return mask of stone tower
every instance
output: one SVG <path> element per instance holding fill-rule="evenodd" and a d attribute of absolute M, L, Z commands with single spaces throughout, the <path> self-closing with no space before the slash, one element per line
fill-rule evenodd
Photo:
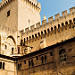
<path fill-rule="evenodd" d="M 30 26 L 39 22 L 41 22 L 40 16 L 39 12 L 40 14 L 41 9 L 41 5 L 38 1 L 37 3 L 37 0 L 18 0 L 18 29 L 21 30 L 26 29 L 24 28 L 30 27 Z"/>
<path fill-rule="evenodd" d="M 36 22 L 41 22 L 40 15 L 41 8 L 41 4 L 38 2 L 36 1 L 38 0 L 2 0 L 2 2 L 0 2 L 0 38 L 1 36 L 0 41 L 1 39 L 0 43 L 1 41 L 0 48 L 0 52 L 3 54 L 10 55 L 12 53 L 17 53 L 17 45 L 19 45 L 17 40 L 18 40 L 18 36 L 22 37 L 20 36 L 22 35 L 18 35 L 18 32 L 23 30 L 28 27 L 33 26 L 31 25 L 38 23 Z M 21 39 L 21 38 L 19 39 L 20 41 Z"/>

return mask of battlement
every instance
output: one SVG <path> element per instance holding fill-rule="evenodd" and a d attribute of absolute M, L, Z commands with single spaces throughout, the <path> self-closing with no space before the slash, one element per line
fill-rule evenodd
<path fill-rule="evenodd" d="M 25 1 L 29 3 L 35 8 L 40 11 L 41 11 L 41 4 L 35 0 L 34 1 L 30 0 L 23 0 L 24 3 Z M 10 2 L 15 1 L 13 0 L 2 0 L 4 1 L 0 2 L 0 10 L 7 6 Z"/>
<path fill-rule="evenodd" d="M 35 8 L 41 11 L 41 5 L 38 1 L 37 3 L 37 0 L 23 0 L 24 3 L 25 1 L 29 3 Z"/>
<path fill-rule="evenodd" d="M 48 22 L 47 23 L 47 19 L 42 21 L 42 26 L 40 22 L 37 23 L 37 24 L 30 26 L 30 29 L 29 27 L 25 29 L 25 34 L 23 31 L 23 35 L 25 35 L 27 37 L 34 35 L 34 38 L 36 33 L 38 34 L 39 32 L 41 36 L 41 30 L 44 34 L 45 33 L 44 30 L 47 30 L 47 33 L 49 28 L 49 31 L 53 32 L 51 31 L 55 30 L 59 30 L 61 27 L 63 29 L 65 26 L 67 30 L 68 26 L 67 25 L 71 24 L 71 21 L 74 25 L 75 20 L 74 22 L 75 18 L 75 7 L 73 7 L 69 9 L 70 11 L 70 13 L 66 12 L 68 11 L 66 10 L 62 12 L 62 16 L 61 17 L 59 13 L 55 15 L 55 19 L 53 19 L 53 16 L 52 16 L 48 18 Z M 74 26 L 74 28 L 75 28 L 75 27 Z"/>
<path fill-rule="evenodd" d="M 0 10 L 1 10 L 5 7 L 11 2 L 15 0 L 7 0 L 3 2 L 2 2 L 0 6 Z"/>

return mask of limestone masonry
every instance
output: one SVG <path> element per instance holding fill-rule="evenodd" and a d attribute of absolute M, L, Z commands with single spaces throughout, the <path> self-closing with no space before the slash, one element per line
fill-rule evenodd
<path fill-rule="evenodd" d="M 41 25 L 41 21 L 40 13 L 41 9 L 41 4 L 36 0 L 2 0 L 0 3 L 0 75 L 75 75 L 75 7 L 70 8 L 68 14 L 67 10 L 63 11 L 61 17 L 59 13 L 55 15 L 55 18 L 52 16 L 48 18 L 48 23 L 46 17 L 44 16 L 42 23 Z"/>

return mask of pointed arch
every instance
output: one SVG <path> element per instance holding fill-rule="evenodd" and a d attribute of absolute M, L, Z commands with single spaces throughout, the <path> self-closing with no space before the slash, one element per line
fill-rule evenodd
<path fill-rule="evenodd" d="M 7 39 L 10 38 L 12 39 L 15 45 L 16 45 L 16 42 L 13 36 L 11 35 L 7 37 Z"/>

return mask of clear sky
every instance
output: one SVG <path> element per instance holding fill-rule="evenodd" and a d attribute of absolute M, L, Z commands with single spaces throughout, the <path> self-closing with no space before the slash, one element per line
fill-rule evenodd
<path fill-rule="evenodd" d="M 50 16 L 54 16 L 55 14 L 60 13 L 65 10 L 68 10 L 69 13 L 69 8 L 73 7 L 74 5 L 75 7 L 75 0 L 36 0 L 39 1 L 41 3 L 41 7 L 42 7 L 41 11 L 40 15 L 41 13 L 41 20 L 45 14 L 48 19 Z M 0 0 L 0 1 L 1 1 L 2 0 Z"/>
<path fill-rule="evenodd" d="M 60 13 L 65 10 L 68 10 L 69 13 L 69 8 L 73 7 L 74 5 L 75 7 L 75 0 L 36 0 L 39 1 L 41 4 L 42 9 L 40 15 L 41 13 L 41 20 L 45 14 L 47 19 L 48 18 L 51 16 L 54 16 L 55 14 Z"/>

